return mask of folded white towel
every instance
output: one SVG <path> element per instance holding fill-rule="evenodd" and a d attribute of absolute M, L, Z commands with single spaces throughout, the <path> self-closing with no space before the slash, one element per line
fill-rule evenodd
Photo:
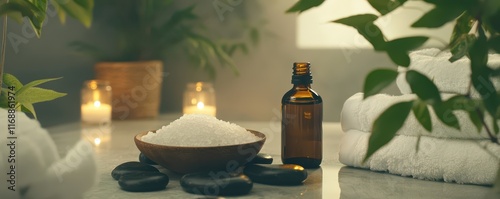
<path fill-rule="evenodd" d="M 357 93 L 345 101 L 341 114 L 341 123 L 343 131 L 354 130 L 359 130 L 365 132 L 370 132 L 373 124 L 380 114 L 393 104 L 404 101 L 408 101 L 416 98 L 415 94 L 407 94 L 399 96 L 392 96 L 384 94 L 378 94 L 363 100 L 363 93 Z M 415 136 L 423 135 L 444 138 L 471 139 L 484 139 L 489 138 L 487 133 L 484 129 L 479 133 L 474 125 L 470 120 L 467 113 L 459 110 L 454 112 L 458 119 L 461 127 L 460 131 L 445 125 L 436 117 L 432 109 L 429 109 L 431 115 L 433 132 L 431 133 L 427 132 L 418 122 L 411 112 L 402 128 L 397 132 L 400 134 Z M 490 127 L 491 125 L 491 120 L 489 116 L 485 116 L 485 120 Z M 443 95 L 443 98 L 451 97 L 451 95 Z"/>
<path fill-rule="evenodd" d="M 96 164 L 92 147 L 88 142 L 82 141 L 78 142 L 67 154 L 65 158 L 61 159 L 59 155 L 55 144 L 46 130 L 41 127 L 38 121 L 28 118 L 25 114 L 20 112 L 16 114 L 15 129 L 15 135 L 18 139 L 8 139 L 9 135 L 7 131 L 8 112 L 4 109 L 0 108 L 0 148 L 0 172 L 2 175 L 0 182 L 0 198 L 7 198 L 11 199 L 22 198 L 28 199 L 33 198 L 41 199 L 66 198 L 79 198 L 83 197 L 83 193 L 93 185 L 96 179 Z M 10 167 L 14 165 L 12 161 L 15 155 L 15 182 L 11 181 L 14 186 L 15 192 L 6 188 L 12 185 L 6 178 L 12 176 L 7 174 L 11 171 Z M 12 149 L 7 144 L 11 143 Z"/>
<path fill-rule="evenodd" d="M 446 93 L 455 93 L 466 94 L 467 92 L 470 81 L 470 60 L 465 57 L 452 63 L 447 60 L 451 57 L 450 51 L 442 51 L 436 48 L 430 48 L 417 51 L 410 53 L 411 63 L 408 68 L 402 67 L 398 67 L 399 74 L 396 81 L 398 87 L 402 94 L 407 94 L 412 93 L 411 89 L 406 81 L 405 75 L 408 69 L 416 70 L 430 78 L 434 82 L 441 92 Z M 500 68 L 500 55 L 496 54 L 490 54 L 488 58 L 488 66 L 495 68 Z M 492 79 L 496 88 L 500 88 L 500 81 L 496 79 Z M 473 88 L 471 93 L 474 97 L 479 96 L 477 92 Z"/>
<path fill-rule="evenodd" d="M 486 151 L 487 150 L 496 155 L 500 155 L 500 146 L 487 140 L 480 141 L 476 140 L 460 140 L 444 139 L 429 137 L 420 137 L 419 151 L 416 151 L 417 137 L 411 136 L 398 135 L 387 145 L 382 148 L 363 164 L 362 163 L 367 150 L 370 133 L 353 130 L 346 132 L 341 143 L 339 157 L 340 162 L 349 166 L 371 169 L 375 171 L 385 171 L 403 176 L 410 176 L 417 179 L 434 180 L 443 180 L 446 182 L 467 183 L 488 185 L 493 183 L 496 177 L 496 173 L 499 167 L 499 159 Z"/>

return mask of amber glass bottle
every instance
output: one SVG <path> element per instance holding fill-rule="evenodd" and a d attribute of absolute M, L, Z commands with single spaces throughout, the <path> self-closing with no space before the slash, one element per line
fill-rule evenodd
<path fill-rule="evenodd" d="M 316 92 L 311 89 L 312 77 L 310 71 L 310 63 L 306 62 L 297 62 L 293 64 L 293 71 L 292 80 L 293 88 L 284 94 L 282 101 L 282 162 L 286 164 L 298 164 L 306 168 L 316 168 L 321 164 L 322 158 L 322 119 L 323 115 L 322 106 L 322 98 Z"/>

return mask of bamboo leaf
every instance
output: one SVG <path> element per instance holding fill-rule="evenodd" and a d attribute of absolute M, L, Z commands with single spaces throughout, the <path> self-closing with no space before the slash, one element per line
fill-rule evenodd
<path fill-rule="evenodd" d="M 449 22 L 455 19 L 462 14 L 465 10 L 465 9 L 460 6 L 454 6 L 452 3 L 452 6 L 437 6 L 433 9 L 426 13 L 419 19 L 414 23 L 410 26 L 413 27 L 420 27 L 435 28 L 440 27 Z"/>
<path fill-rule="evenodd" d="M 467 54 L 469 50 L 472 46 L 475 41 L 476 38 L 475 35 L 471 34 L 469 35 L 463 35 L 454 42 L 451 46 L 450 50 L 452 54 L 452 58 L 451 56 L 448 61 L 453 62 L 457 60 L 458 60 L 466 55 L 468 55 Z"/>
<path fill-rule="evenodd" d="M 260 39 L 260 34 L 257 28 L 252 28 L 250 31 L 250 40 L 254 46 L 258 44 Z"/>
<path fill-rule="evenodd" d="M 389 13 L 399 7 L 404 4 L 407 0 L 368 0 L 368 1 L 373 8 L 377 10 L 380 14 L 385 15 Z"/>
<path fill-rule="evenodd" d="M 286 11 L 286 13 L 292 13 L 296 12 L 300 13 L 310 9 L 317 6 L 321 5 L 324 1 L 325 0 L 299 0 L 299 1 Z"/>
<path fill-rule="evenodd" d="M 35 86 L 48 82 L 56 80 L 61 79 L 61 77 L 57 78 L 53 78 L 37 80 L 31 82 L 25 85 L 20 89 L 16 92 L 16 95 L 20 95 L 26 91 L 27 90 Z"/>
<path fill-rule="evenodd" d="M 400 38 L 390 41 L 389 40 L 386 44 L 386 50 L 388 54 L 392 61 L 400 66 L 408 67 L 410 64 L 410 58 L 408 54 L 408 51 L 413 50 L 423 45 L 428 39 L 428 37 L 418 36 L 414 36 L 416 37 L 410 37 Z"/>
<path fill-rule="evenodd" d="M 421 125 L 423 127 L 429 132 L 432 132 L 432 122 L 428 108 L 426 103 L 422 101 L 418 100 L 416 101 L 415 101 L 412 108 L 414 115 L 417 120 Z"/>
<path fill-rule="evenodd" d="M 465 35 L 469 35 L 469 31 L 471 30 L 475 20 L 468 12 L 465 12 L 460 15 L 460 17 L 456 20 L 455 25 L 449 42 L 450 46 L 454 46 L 459 39 Z"/>
<path fill-rule="evenodd" d="M 3 83 L 8 86 L 6 87 L 12 86 L 14 87 L 14 91 L 17 91 L 23 87 L 23 84 L 13 75 L 8 73 L 4 73 L 3 76 Z"/>
<path fill-rule="evenodd" d="M 365 80 L 363 91 L 364 91 L 364 99 L 368 98 L 368 97 L 376 94 L 391 84 L 396 78 L 398 74 L 398 72 L 392 69 L 377 69 L 372 71 L 367 75 L 367 76 Z"/>
<path fill-rule="evenodd" d="M 476 128 L 478 132 L 482 132 L 481 131 L 483 127 L 483 126 L 481 118 L 484 118 L 484 110 L 480 109 L 476 110 L 478 111 L 474 110 L 468 111 L 468 114 L 469 118 Z"/>
<path fill-rule="evenodd" d="M 28 17 L 29 20 L 37 36 L 40 37 L 41 33 L 42 26 L 45 19 L 45 11 L 40 9 L 38 6 L 29 1 L 21 0 L 11 0 L 10 2 L 0 5 L 0 15 L 8 14 L 13 12 L 17 12 L 19 13 L 24 17 Z"/>
<path fill-rule="evenodd" d="M 490 71 L 487 65 L 488 59 L 488 45 L 486 40 L 486 36 L 482 28 L 479 28 L 477 41 L 473 44 L 469 51 L 469 55 L 471 62 L 471 72 L 472 70 L 471 78 L 472 84 L 481 96 L 487 112 L 493 117 L 495 118 L 498 106 L 499 106 L 499 99 L 494 85 L 491 80 L 489 76 Z"/>
<path fill-rule="evenodd" d="M 446 125 L 455 129 L 460 130 L 460 125 L 456 116 L 453 112 L 453 108 L 446 106 L 448 104 L 444 103 L 433 104 L 433 108 L 438 119 Z"/>
<path fill-rule="evenodd" d="M 81 22 L 86 28 L 90 27 L 92 20 L 92 14 L 93 0 L 89 0 L 88 2 L 84 3 L 83 2 L 85 1 L 65 0 L 54 0 L 53 3 L 62 10 L 64 10 L 65 13 Z M 91 6 L 90 9 L 87 7 Z"/>
<path fill-rule="evenodd" d="M 23 112 L 32 114 L 35 119 L 37 119 L 37 116 L 34 108 L 32 104 L 30 103 L 23 103 L 25 104 L 21 104 L 21 111 L 23 111 Z"/>
<path fill-rule="evenodd" d="M 406 72 L 406 79 L 409 84 L 412 91 L 414 93 L 421 99 L 427 103 L 431 105 L 433 105 L 442 102 L 441 98 L 440 93 L 436 85 L 426 76 L 414 70 L 410 70 Z"/>
<path fill-rule="evenodd" d="M 32 104 L 40 102 L 48 101 L 53 100 L 66 95 L 65 93 L 62 93 L 51 90 L 35 87 L 31 87 L 24 92 L 18 95 L 17 94 L 17 99 L 18 103 L 25 104 L 29 103 Z"/>
<path fill-rule="evenodd" d="M 366 155 L 363 161 L 364 162 L 383 146 L 388 143 L 392 140 L 396 133 L 403 125 L 412 107 L 412 100 L 407 102 L 402 102 L 394 104 L 383 112 L 375 121 L 372 128 L 372 133 L 369 139 L 369 143 Z"/>
<path fill-rule="evenodd" d="M 370 42 L 376 51 L 381 51 L 385 50 L 385 44 L 384 36 L 382 32 L 378 26 L 373 23 L 379 17 L 372 14 L 359 14 L 361 15 L 356 15 L 336 20 L 331 22 L 343 24 L 354 28 L 369 42 Z"/>

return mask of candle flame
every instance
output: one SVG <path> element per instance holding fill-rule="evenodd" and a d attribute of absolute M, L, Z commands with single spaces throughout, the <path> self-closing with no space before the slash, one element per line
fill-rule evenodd
<path fill-rule="evenodd" d="M 99 138 L 95 138 L 94 141 L 95 146 L 99 146 L 101 142 L 101 139 Z"/>
<path fill-rule="evenodd" d="M 94 106 L 96 107 L 100 107 L 101 103 L 100 101 L 94 101 Z"/>
<path fill-rule="evenodd" d="M 202 102 L 198 102 L 197 105 L 198 110 L 199 109 L 203 109 L 204 107 L 204 103 Z"/>

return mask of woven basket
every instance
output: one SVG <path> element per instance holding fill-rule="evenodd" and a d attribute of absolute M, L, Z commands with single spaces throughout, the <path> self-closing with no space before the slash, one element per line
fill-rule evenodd
<path fill-rule="evenodd" d="M 96 64 L 94 68 L 95 69 L 96 79 L 109 81 L 112 88 L 112 97 L 113 101 L 112 106 L 112 116 L 114 120 L 152 118 L 158 116 L 161 94 L 161 89 L 162 83 L 163 65 L 161 61 L 152 60 L 154 61 L 126 62 L 101 62 Z"/>

